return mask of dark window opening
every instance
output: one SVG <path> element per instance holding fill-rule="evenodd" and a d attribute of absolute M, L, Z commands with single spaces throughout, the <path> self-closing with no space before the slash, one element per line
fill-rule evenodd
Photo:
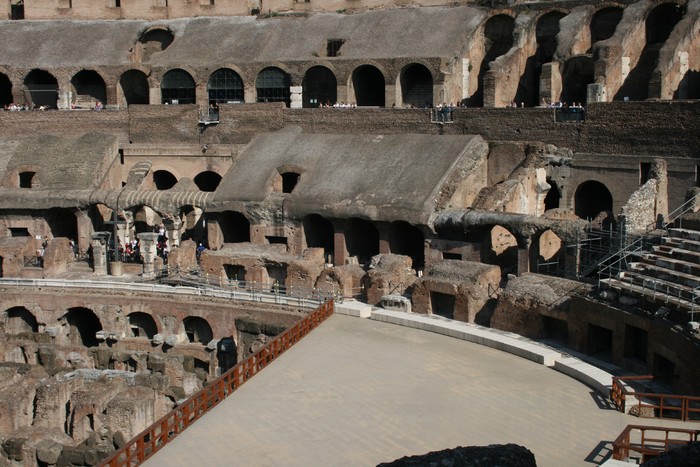
<path fill-rule="evenodd" d="M 153 181 L 155 186 L 157 190 L 167 190 L 173 188 L 177 182 L 177 178 L 171 173 L 165 170 L 158 170 L 153 173 Z"/>
<path fill-rule="evenodd" d="M 217 103 L 240 103 L 244 101 L 244 84 L 239 74 L 232 70 L 223 68 L 214 72 L 210 77 L 208 84 L 208 96 L 210 104 Z"/>
<path fill-rule="evenodd" d="M 82 345 L 86 347 L 94 347 L 98 346 L 99 342 L 96 336 L 97 332 L 103 330 L 99 319 L 92 310 L 85 308 L 79 307 L 77 308 L 71 308 L 64 316 L 69 327 L 68 336 L 69 342 L 74 345 Z"/>
<path fill-rule="evenodd" d="M 11 7 L 11 14 L 10 19 L 13 20 L 20 20 L 24 19 L 24 5 L 22 0 L 21 0 L 16 4 L 12 4 Z"/>
<path fill-rule="evenodd" d="M 273 284 L 273 288 L 271 289 L 274 293 L 278 287 L 284 286 L 286 281 L 287 275 L 287 270 L 285 266 L 280 264 L 274 264 L 272 265 L 267 265 L 266 268 L 270 283 Z"/>
<path fill-rule="evenodd" d="M 290 104 L 290 91 L 291 79 L 289 75 L 279 68 L 269 67 L 260 72 L 256 80 L 256 102 L 285 102 L 288 108 Z"/>
<path fill-rule="evenodd" d="M 546 180 L 550 187 L 545 198 L 544 203 L 545 207 L 545 211 L 552 209 L 559 208 L 560 204 L 561 195 L 557 185 L 551 178 L 547 178 Z"/>
<path fill-rule="evenodd" d="M 325 257 L 328 263 L 332 263 L 334 251 L 334 229 L 332 224 L 328 220 L 317 214 L 312 214 L 303 219 L 303 225 L 304 234 L 307 248 L 323 248 Z"/>
<path fill-rule="evenodd" d="M 587 56 L 573 57 L 564 64 L 562 75 L 562 90 L 561 101 L 571 106 L 587 104 L 588 96 L 588 85 L 594 83 L 594 62 L 593 58 Z M 576 109 L 569 109 L 572 111 Z"/>
<path fill-rule="evenodd" d="M 657 381 L 662 380 L 660 381 L 672 384 L 675 377 L 675 363 L 672 361 L 656 353 L 654 355 L 654 362 L 653 375 Z"/>
<path fill-rule="evenodd" d="M 588 324 L 588 338 L 587 353 L 592 356 L 595 356 L 604 360 L 609 360 L 612 355 L 613 331 L 593 324 Z"/>
<path fill-rule="evenodd" d="M 266 239 L 269 244 L 280 244 L 287 245 L 288 241 L 287 237 L 279 236 L 265 236 Z"/>
<path fill-rule="evenodd" d="M 640 165 L 640 169 L 639 173 L 640 179 L 640 185 L 642 185 L 648 181 L 651 168 L 651 163 L 647 162 L 641 162 Z"/>
<path fill-rule="evenodd" d="M 236 265 L 224 264 L 224 268 L 226 275 L 229 280 L 241 281 L 245 281 L 245 267 L 241 265 Z"/>
<path fill-rule="evenodd" d="M 206 171 L 199 174 L 194 178 L 194 182 L 201 191 L 208 192 L 213 192 L 217 189 L 222 179 L 221 175 L 211 171 Z"/>
<path fill-rule="evenodd" d="M 154 318 L 149 314 L 141 312 L 135 312 L 128 315 L 130 331 L 132 337 L 144 337 L 150 339 L 157 333 L 157 327 Z"/>
<path fill-rule="evenodd" d="M 12 84 L 9 78 L 5 74 L 0 73 L 0 107 L 4 108 L 6 106 L 13 103 L 12 88 Z"/>
<path fill-rule="evenodd" d="M 379 254 L 379 232 L 372 222 L 356 218 L 352 218 L 348 220 L 345 232 L 346 245 L 348 253 L 350 257 L 357 257 L 358 263 L 362 265 L 368 263 L 373 256 Z"/>
<path fill-rule="evenodd" d="M 696 186 L 700 186 L 700 166 L 696 166 L 695 169 L 695 182 Z"/>
<path fill-rule="evenodd" d="M 374 106 L 383 107 L 385 104 L 385 82 L 384 77 L 380 70 L 373 66 L 369 65 L 363 65 L 354 70 L 352 77 L 352 82 L 357 106 Z"/>
<path fill-rule="evenodd" d="M 165 74 L 161 86 L 162 100 L 162 104 L 196 104 L 195 87 L 195 83 L 192 77 L 185 70 L 176 69 L 170 71 Z"/>
<path fill-rule="evenodd" d="M 514 18 L 507 15 L 497 15 L 490 18 L 486 23 L 484 27 L 484 57 L 480 65 L 477 81 L 477 88 L 473 95 L 469 99 L 469 106 L 483 106 L 484 77 L 489 68 L 489 64 L 502 55 L 508 52 L 513 44 L 515 22 Z"/>
<path fill-rule="evenodd" d="M 554 340 L 566 346 L 568 339 L 568 325 L 566 321 L 546 316 L 542 316 L 543 327 L 543 331 L 546 338 Z"/>
<path fill-rule="evenodd" d="M 413 64 L 404 69 L 400 79 L 402 94 L 403 104 L 417 108 L 428 108 L 433 106 L 433 82 L 431 73 L 426 67 L 420 64 Z"/>
<path fill-rule="evenodd" d="M 411 257 L 412 261 L 412 267 L 416 270 L 422 269 L 424 265 L 424 237 L 421 231 L 414 226 L 404 221 L 398 221 L 392 223 L 390 227 L 389 243 L 391 252 L 397 254 L 405 255 Z"/>
<path fill-rule="evenodd" d="M 186 334 L 190 343 L 195 343 L 208 344 L 213 338 L 213 333 L 211 327 L 205 319 L 200 317 L 186 317 L 183 322 Z"/>
<path fill-rule="evenodd" d="M 456 253 L 442 252 L 442 258 L 445 260 L 462 260 L 462 255 L 458 253 Z"/>
<path fill-rule="evenodd" d="M 124 151 L 123 149 L 119 149 L 118 152 L 120 160 L 120 165 L 124 165 L 125 161 L 124 160 Z"/>
<path fill-rule="evenodd" d="M 645 363 L 647 362 L 648 345 L 648 334 L 645 330 L 629 325 L 625 325 L 625 331 L 624 354 L 626 358 L 633 358 L 641 361 Z"/>
<path fill-rule="evenodd" d="M 591 44 L 608 39 L 613 36 L 617 26 L 622 17 L 623 9 L 618 7 L 611 7 L 601 9 L 594 14 L 590 24 Z"/>
<path fill-rule="evenodd" d="M 244 215 L 238 212 L 227 211 L 222 214 L 219 220 L 219 224 L 222 234 L 224 243 L 235 243 L 250 242 L 250 223 Z"/>
<path fill-rule="evenodd" d="M 336 103 L 337 97 L 337 81 L 335 76 L 331 70 L 322 66 L 314 66 L 307 71 L 304 77 L 303 84 L 303 107 L 310 108 L 315 108 L 324 105 L 332 105 Z"/>
<path fill-rule="evenodd" d="M 12 237 L 29 237 L 30 235 L 28 228 L 12 227 L 9 228 L 11 238 Z"/>
<path fill-rule="evenodd" d="M 613 200 L 612 195 L 605 185 L 596 181 L 588 181 L 581 184 L 577 189 L 574 196 L 574 211 L 577 216 L 583 219 L 594 219 L 602 212 L 608 212 L 613 210 Z"/>
<path fill-rule="evenodd" d="M 282 193 L 292 193 L 298 182 L 300 177 L 300 174 L 292 172 L 282 173 Z"/>
<path fill-rule="evenodd" d="M 36 173 L 34 172 L 22 172 L 20 173 L 19 174 L 19 187 L 22 188 L 32 188 L 33 186 L 33 181 Z"/>
<path fill-rule="evenodd" d="M 95 108 L 97 103 L 106 104 L 106 87 L 103 79 L 95 70 L 83 70 L 76 74 L 71 80 L 71 84 L 75 92 L 71 102 L 76 108 Z"/>
<path fill-rule="evenodd" d="M 148 80 L 145 74 L 139 70 L 127 70 L 121 77 L 119 83 L 127 106 L 135 104 L 150 104 Z"/>
<path fill-rule="evenodd" d="M 30 93 L 31 104 L 33 108 L 38 108 L 42 106 L 52 109 L 57 109 L 58 93 L 58 84 L 56 78 L 50 73 L 44 70 L 36 69 L 30 72 L 25 79 L 24 83 Z"/>
<path fill-rule="evenodd" d="M 345 41 L 344 39 L 328 39 L 327 44 L 327 57 L 335 57 L 340 56 L 340 50 Z"/>
<path fill-rule="evenodd" d="M 437 292 L 430 292 L 432 312 L 434 315 L 438 315 L 450 319 L 454 319 L 455 296 Z"/>

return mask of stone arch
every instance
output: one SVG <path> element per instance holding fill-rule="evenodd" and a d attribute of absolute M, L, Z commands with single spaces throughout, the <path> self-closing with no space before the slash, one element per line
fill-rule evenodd
<path fill-rule="evenodd" d="M 653 73 L 657 64 L 661 48 L 668 38 L 676 25 L 682 18 L 686 9 L 681 5 L 674 3 L 661 3 L 651 10 L 647 15 L 645 22 L 645 31 L 646 43 L 635 66 L 630 71 L 622 85 L 614 96 L 614 100 L 646 100 L 649 96 L 649 88 Z"/>
<path fill-rule="evenodd" d="M 3 108 L 9 104 L 13 103 L 12 88 L 12 83 L 8 76 L 0 72 L 0 108 Z"/>
<path fill-rule="evenodd" d="M 99 343 L 95 333 L 102 330 L 102 326 L 100 320 L 92 310 L 82 307 L 74 307 L 69 309 L 63 318 L 68 326 L 68 332 L 67 337 L 70 343 L 74 345 L 82 345 L 86 347 L 96 347 Z"/>
<path fill-rule="evenodd" d="M 535 261 L 531 261 L 531 266 L 538 266 L 533 272 L 543 273 L 552 272 L 556 272 L 560 270 L 564 259 L 564 244 L 561 238 L 554 232 L 550 229 L 547 229 L 538 236 L 536 243 L 536 254 Z"/>
<path fill-rule="evenodd" d="M 50 208 L 47 212 L 46 217 L 46 221 L 51 232 L 52 238 L 63 237 L 75 240 L 78 238 L 78 227 L 77 218 L 73 210 L 66 208 Z"/>
<path fill-rule="evenodd" d="M 549 177 L 547 177 L 546 182 L 551 186 L 547 193 L 544 200 L 544 207 L 545 211 L 552 209 L 560 208 L 561 195 L 561 191 L 559 187 L 556 182 Z"/>
<path fill-rule="evenodd" d="M 498 265 L 501 269 L 503 275 L 510 273 L 516 273 L 518 268 L 518 245 L 517 240 L 514 234 L 504 227 L 499 225 L 494 225 L 487 233 L 487 235 L 481 246 L 481 261 L 484 263 Z"/>
<path fill-rule="evenodd" d="M 189 342 L 192 343 L 200 343 L 206 346 L 213 338 L 213 331 L 207 320 L 201 317 L 193 316 L 189 316 L 183 320 L 183 328 Z"/>
<path fill-rule="evenodd" d="M 45 70 L 41 69 L 33 69 L 27 75 L 24 80 L 24 85 L 28 93 L 25 97 L 29 103 L 30 107 L 36 107 L 45 106 L 52 109 L 57 109 L 58 93 L 58 81 L 52 74 Z"/>
<path fill-rule="evenodd" d="M 153 26 L 140 34 L 137 40 L 132 58 L 137 62 L 148 62 L 153 54 L 167 49 L 174 40 L 174 35 L 169 28 L 162 26 Z"/>
<path fill-rule="evenodd" d="M 332 223 L 320 215 L 316 214 L 312 214 L 305 217 L 302 222 L 303 230 L 307 248 L 323 248 L 326 261 L 330 263 L 334 255 L 334 229 Z M 330 256 L 331 260 L 327 260 Z"/>
<path fill-rule="evenodd" d="M 97 71 L 91 70 L 81 70 L 72 77 L 70 82 L 74 94 L 71 99 L 71 103 L 77 107 L 88 108 L 94 108 L 98 101 L 104 105 L 107 99 L 105 82 L 103 78 Z"/>
<path fill-rule="evenodd" d="M 594 73 L 594 59 L 589 56 L 578 56 L 571 58 L 564 63 L 562 74 L 562 90 L 561 101 L 568 104 L 579 103 L 587 103 L 587 86 L 595 82 Z"/>
<path fill-rule="evenodd" d="M 146 73 L 138 69 L 131 69 L 124 72 L 120 77 L 117 89 L 119 105 L 122 107 L 126 107 L 139 104 L 146 105 L 150 103 L 150 94 L 148 78 Z"/>
<path fill-rule="evenodd" d="M 201 191 L 208 192 L 214 192 L 218 187 L 223 177 L 217 173 L 213 171 L 204 171 L 196 175 L 193 181 Z"/>
<path fill-rule="evenodd" d="M 353 70 L 351 78 L 351 84 L 356 105 L 359 106 L 370 106 L 385 107 L 385 85 L 386 81 L 384 73 L 374 65 L 365 64 L 359 66 Z"/>
<path fill-rule="evenodd" d="M 157 190 L 168 190 L 172 188 L 177 184 L 178 180 L 176 176 L 170 172 L 166 170 L 160 169 L 162 170 L 157 170 L 152 173 L 153 184 Z"/>
<path fill-rule="evenodd" d="M 200 243 L 204 236 L 204 220 L 203 211 L 201 208 L 190 205 L 181 206 L 180 213 L 182 221 L 182 231 L 181 240 L 192 239 Z"/>
<path fill-rule="evenodd" d="M 242 213 L 234 211 L 224 211 L 219 218 L 219 226 L 221 230 L 223 241 L 223 243 L 235 243 L 250 242 L 250 222 Z"/>
<path fill-rule="evenodd" d="M 15 306 L 5 310 L 4 329 L 6 334 L 18 334 L 24 332 L 38 332 L 38 323 L 34 314 L 26 308 L 22 306 Z"/>
<path fill-rule="evenodd" d="M 196 84 L 194 79 L 190 73 L 180 68 L 176 68 L 168 71 L 163 76 L 161 83 L 161 104 L 196 104 Z"/>
<path fill-rule="evenodd" d="M 140 206 L 132 208 L 134 223 L 134 238 L 139 233 L 153 232 L 155 227 L 162 224 L 162 217 L 154 210 L 148 206 Z"/>
<path fill-rule="evenodd" d="M 425 65 L 418 63 L 411 63 L 403 68 L 399 76 L 399 82 L 401 93 L 401 104 L 408 105 L 418 108 L 433 107 L 433 77 L 431 72 Z"/>
<path fill-rule="evenodd" d="M 613 207 L 613 198 L 611 193 L 607 187 L 602 183 L 594 180 L 590 180 L 582 183 L 577 187 L 574 197 L 574 211 L 577 216 L 583 219 L 592 219 L 602 212 L 612 211 Z"/>
<path fill-rule="evenodd" d="M 256 102 L 284 102 L 287 107 L 290 107 L 291 97 L 290 91 L 291 81 L 291 77 L 289 73 L 278 67 L 269 66 L 263 69 L 259 72 L 256 78 Z"/>
<path fill-rule="evenodd" d="M 418 228 L 404 221 L 391 222 L 389 236 L 390 252 L 412 257 L 412 269 L 419 270 L 424 267 L 425 257 L 424 235 Z"/>
<path fill-rule="evenodd" d="M 228 68 L 219 68 L 210 75 L 207 86 L 209 103 L 211 104 L 215 103 L 219 104 L 224 103 L 240 103 L 244 102 L 244 84 L 240 74 L 233 70 Z"/>
<path fill-rule="evenodd" d="M 345 232 L 345 238 L 348 255 L 351 257 L 355 256 L 360 264 L 365 264 L 374 256 L 379 254 L 379 231 L 371 221 L 355 218 L 350 218 L 347 222 Z"/>
<path fill-rule="evenodd" d="M 678 87 L 674 93 L 673 99 L 700 99 L 700 70 L 691 70 L 693 69 L 687 71 L 679 83 Z"/>
<path fill-rule="evenodd" d="M 484 57 L 480 65 L 477 80 L 477 88 L 470 98 L 469 105 L 479 107 L 483 106 L 484 77 L 489 68 L 489 64 L 501 56 L 505 54 L 512 48 L 514 41 L 515 19 L 509 15 L 505 14 L 499 14 L 489 18 L 484 24 L 483 31 Z"/>
<path fill-rule="evenodd" d="M 144 337 L 150 340 L 158 333 L 158 330 L 156 322 L 150 314 L 143 312 L 133 312 L 128 315 L 129 327 L 129 337 Z"/>
<path fill-rule="evenodd" d="M 317 65 L 310 68 L 306 71 L 302 82 L 303 104 L 303 108 L 313 108 L 321 106 L 325 104 L 332 105 L 336 103 L 337 99 L 337 79 L 333 71 L 325 66 Z"/>
<path fill-rule="evenodd" d="M 606 40 L 612 37 L 622 17 L 624 10 L 623 8 L 616 6 L 608 6 L 610 7 L 601 8 L 593 14 L 589 27 L 591 39 L 591 45 L 603 40 Z"/>

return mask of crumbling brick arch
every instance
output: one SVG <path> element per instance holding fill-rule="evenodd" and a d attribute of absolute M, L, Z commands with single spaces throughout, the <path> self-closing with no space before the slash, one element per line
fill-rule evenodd
<path fill-rule="evenodd" d="M 150 89 L 153 85 L 150 81 L 149 76 L 151 72 L 149 69 L 140 66 L 125 70 L 120 76 L 117 85 L 117 105 L 121 108 L 126 108 L 130 105 L 135 105 L 139 104 L 144 105 L 150 104 Z"/>
<path fill-rule="evenodd" d="M 471 95 L 469 99 L 469 105 L 473 107 L 482 107 L 484 104 L 484 78 L 489 68 L 489 64 L 501 56 L 506 54 L 513 46 L 514 42 L 515 18 L 509 14 L 502 13 L 489 17 L 481 26 L 483 50 L 483 58 L 480 63 L 472 63 L 472 67 L 479 67 L 471 73 L 472 76 L 476 75 L 477 81 L 476 89 Z"/>
<path fill-rule="evenodd" d="M 97 332 L 103 329 L 101 322 L 93 310 L 83 307 L 74 307 L 69 309 L 59 320 L 66 329 L 65 337 L 72 345 L 81 345 L 87 347 L 95 347 L 100 343 L 96 336 Z"/>
<path fill-rule="evenodd" d="M 131 337 L 152 339 L 154 335 L 159 332 L 157 324 L 155 320 L 151 314 L 143 312 L 132 312 L 127 316 L 129 328 L 127 336 Z"/>
<path fill-rule="evenodd" d="M 51 109 L 57 109 L 59 87 L 57 78 L 53 74 L 46 70 L 37 68 L 29 71 L 23 80 L 25 101 L 31 108 L 45 106 Z"/>
<path fill-rule="evenodd" d="M 150 61 L 151 55 L 155 53 L 160 52 L 168 48 L 174 40 L 175 36 L 168 26 L 161 25 L 154 25 L 140 33 L 136 41 L 129 57 L 132 62 L 138 63 Z"/>
<path fill-rule="evenodd" d="M 318 64 L 309 68 L 305 71 L 302 83 L 302 104 L 304 108 L 312 108 L 335 104 L 337 101 L 337 76 L 334 70 L 335 67 L 329 66 L 328 67 L 324 61 L 324 65 Z"/>
<path fill-rule="evenodd" d="M 498 225 L 493 225 L 486 233 L 482 241 L 480 259 L 482 263 L 498 265 L 504 275 L 511 273 L 515 274 L 518 270 L 518 242 L 516 237 L 513 232 L 502 226 Z"/>
<path fill-rule="evenodd" d="M 213 338 L 213 334 L 211 326 L 206 319 L 198 316 L 188 316 L 182 320 L 182 330 L 190 343 L 200 343 L 206 346 Z"/>
<path fill-rule="evenodd" d="M 386 83 L 391 81 L 389 74 L 382 65 L 375 61 L 367 61 L 357 65 L 353 70 L 347 84 L 348 88 L 348 99 L 350 103 L 359 106 L 371 106 L 384 107 L 386 103 Z"/>
<path fill-rule="evenodd" d="M 143 205 L 130 208 L 130 211 L 134 220 L 133 234 L 132 238 L 136 238 L 139 233 L 153 232 L 156 227 L 162 224 L 162 218 L 158 212 L 149 206 Z"/>
<path fill-rule="evenodd" d="M 83 69 L 74 74 L 70 80 L 71 94 L 72 92 L 71 104 L 83 108 L 94 108 L 98 102 L 104 105 L 107 101 L 106 80 L 102 73 L 94 69 Z"/>
<path fill-rule="evenodd" d="M 531 247 L 530 267 L 532 272 L 543 273 L 557 273 L 563 266 L 564 261 L 565 245 L 561 238 L 552 229 L 548 229 L 534 236 Z"/>
<path fill-rule="evenodd" d="M 611 38 L 614 34 L 618 24 L 620 23 L 624 10 L 621 6 L 614 6 L 608 5 L 598 9 L 593 15 L 589 24 L 589 28 L 591 41 L 591 46 L 598 42 Z"/>
<path fill-rule="evenodd" d="M 433 87 L 435 82 L 434 70 L 429 66 L 424 63 L 417 61 L 403 67 L 396 80 L 397 86 L 397 105 L 410 106 L 417 108 L 433 107 L 434 103 L 434 91 Z"/>
<path fill-rule="evenodd" d="M 3 318 L 4 332 L 8 334 L 18 334 L 24 332 L 38 332 L 38 323 L 35 315 L 24 306 L 12 306 L 3 313 Z"/>

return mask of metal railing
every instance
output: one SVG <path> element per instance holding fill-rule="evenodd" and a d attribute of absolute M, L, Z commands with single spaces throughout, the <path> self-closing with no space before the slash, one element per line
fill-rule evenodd
<path fill-rule="evenodd" d="M 23 259 L 23 266 L 26 267 L 30 267 L 43 268 L 44 266 L 44 261 L 43 257 L 39 256 L 24 256 Z"/>
<path fill-rule="evenodd" d="M 447 107 L 435 108 L 430 109 L 430 113 L 431 123 L 453 123 L 453 110 L 450 106 L 445 106 Z"/>
<path fill-rule="evenodd" d="M 700 421 L 700 397 L 632 391 L 628 390 L 628 386 L 624 382 L 650 382 L 655 378 L 649 374 L 643 376 L 621 377 L 614 377 L 611 392 L 611 399 L 618 410 L 624 413 L 628 410 L 627 403 L 629 396 L 634 396 L 635 404 L 628 409 L 639 417 L 650 418 L 659 418 L 674 419 L 684 421 Z"/>
<path fill-rule="evenodd" d="M 112 467 L 137 466 L 152 456 L 181 433 L 189 426 L 233 393 L 244 384 L 319 325 L 333 313 L 333 301 L 329 300 L 298 323 L 276 337 L 257 352 L 236 365 L 203 389 L 191 396 L 176 408 L 150 426 L 109 457 L 98 465 Z"/>
<path fill-rule="evenodd" d="M 624 461 L 630 459 L 630 453 L 633 452 L 641 456 L 641 462 L 644 462 L 659 455 L 673 447 L 686 445 L 693 442 L 697 442 L 700 430 L 693 430 L 674 428 L 645 426 L 639 425 L 628 425 L 617 438 L 613 443 L 613 451 L 612 455 L 613 459 Z"/>

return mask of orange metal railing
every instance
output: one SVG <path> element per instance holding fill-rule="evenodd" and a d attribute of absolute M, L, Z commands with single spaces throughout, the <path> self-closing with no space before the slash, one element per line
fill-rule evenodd
<path fill-rule="evenodd" d="M 203 415 L 236 390 L 320 324 L 332 314 L 334 307 L 333 300 L 328 300 L 312 313 L 299 322 L 276 337 L 256 353 L 236 365 L 200 391 L 196 393 L 127 443 L 127 444 L 98 465 L 111 467 L 136 466 L 148 459 Z"/>
<path fill-rule="evenodd" d="M 700 397 L 668 394 L 647 393 L 634 391 L 633 395 L 636 400 L 635 406 L 629 408 L 631 412 L 635 412 L 639 417 L 676 419 L 683 421 L 700 421 Z M 625 386 L 624 382 L 643 381 L 652 381 L 654 376 L 646 375 L 644 376 L 622 377 L 614 377 L 610 396 L 617 409 L 623 413 L 627 411 L 627 397 L 630 393 Z"/>
<path fill-rule="evenodd" d="M 676 428 L 644 426 L 640 425 L 628 425 L 613 443 L 613 459 L 624 461 L 630 459 L 630 453 L 636 453 L 642 462 L 644 462 L 668 450 L 672 447 L 685 445 L 693 442 L 697 442 L 700 430 L 691 430 Z"/>

